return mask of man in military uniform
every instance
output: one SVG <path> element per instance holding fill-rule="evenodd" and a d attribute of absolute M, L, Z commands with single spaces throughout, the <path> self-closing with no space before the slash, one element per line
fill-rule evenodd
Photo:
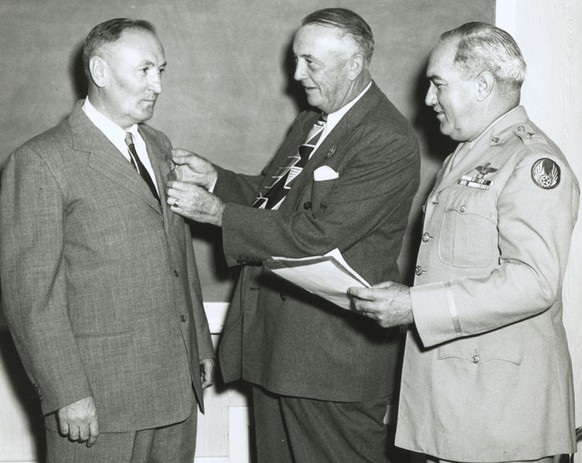
<path fill-rule="evenodd" d="M 387 282 L 368 289 L 350 288 L 357 310 L 386 327 L 414 324 L 407 337 L 400 398 L 396 445 L 428 455 L 428 461 L 481 462 L 553 461 L 555 456 L 574 451 L 574 414 L 571 364 L 562 318 L 562 283 L 578 208 L 579 187 L 566 159 L 554 143 L 529 120 L 524 108 L 519 105 L 521 85 L 525 74 L 525 64 L 518 46 L 509 34 L 486 23 L 469 23 L 445 33 L 431 53 L 427 73 L 430 84 L 425 103 L 435 109 L 442 133 L 461 143 L 455 152 L 446 159 L 425 205 L 425 218 L 414 287 Z"/>

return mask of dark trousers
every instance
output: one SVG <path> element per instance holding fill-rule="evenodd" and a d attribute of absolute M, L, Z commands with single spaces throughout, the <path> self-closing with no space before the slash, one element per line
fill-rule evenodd
<path fill-rule="evenodd" d="M 142 430 L 132 432 L 110 433 L 101 433 L 95 445 L 89 448 L 84 443 L 72 442 L 61 436 L 53 430 L 46 429 L 47 449 L 47 463 L 190 463 L 194 461 L 196 437 L 197 410 L 193 409 L 192 413 L 186 421 L 158 428 Z"/>
<path fill-rule="evenodd" d="M 253 403 L 258 463 L 353 463 L 364 462 L 377 463 L 387 461 L 385 454 L 386 449 L 387 431 L 383 422 L 388 398 L 376 399 L 365 402 L 332 402 L 283 396 L 271 393 L 253 385 Z"/>

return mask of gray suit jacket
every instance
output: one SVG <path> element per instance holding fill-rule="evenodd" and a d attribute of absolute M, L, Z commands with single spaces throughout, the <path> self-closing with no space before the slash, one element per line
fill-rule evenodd
<path fill-rule="evenodd" d="M 272 255 L 295 257 L 323 254 L 338 247 L 352 267 L 371 283 L 400 279 L 397 263 L 412 201 L 419 182 L 419 151 L 414 131 L 408 122 L 389 101 L 376 85 L 371 87 L 344 116 L 315 152 L 277 211 L 248 208 L 259 188 L 295 151 L 319 116 L 313 111 L 304 112 L 296 119 L 287 137 L 264 175 L 254 177 L 242 176 L 220 169 L 215 192 L 227 201 L 223 223 L 224 252 L 230 265 L 245 265 L 228 314 L 219 353 L 222 372 L 228 381 L 241 377 L 278 394 L 334 401 L 360 401 L 389 396 L 395 383 L 399 350 L 398 330 L 389 331 L 361 316 L 339 308 L 263 271 L 259 264 Z M 314 181 L 314 170 L 325 165 L 339 173 L 337 179 Z"/>
<path fill-rule="evenodd" d="M 159 426 L 180 421 L 189 415 L 196 398 L 202 404 L 199 361 L 214 356 L 204 311 L 189 229 L 181 217 L 170 212 L 165 202 L 165 181 L 171 157 L 171 144 L 163 134 L 146 126 L 140 126 L 157 179 L 162 203 L 161 208 L 141 177 L 108 140 L 87 118 L 78 102 L 70 117 L 56 127 L 30 140 L 12 154 L 3 172 L 0 200 L 0 263 L 3 304 L 6 317 L 24 365 L 41 398 L 43 412 L 47 414 L 87 396 L 94 395 L 102 431 L 126 431 Z"/>

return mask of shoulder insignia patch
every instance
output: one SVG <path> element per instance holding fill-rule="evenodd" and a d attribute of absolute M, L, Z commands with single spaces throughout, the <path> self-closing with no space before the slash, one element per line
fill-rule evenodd
<path fill-rule="evenodd" d="M 541 158 L 534 163 L 531 170 L 531 176 L 535 184 L 542 189 L 552 189 L 558 186 L 560 182 L 560 173 L 561 175 L 560 167 L 552 160 L 548 158 Z"/>

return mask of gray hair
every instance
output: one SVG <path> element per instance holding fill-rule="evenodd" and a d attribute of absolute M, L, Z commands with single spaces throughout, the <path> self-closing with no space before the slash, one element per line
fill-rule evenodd
<path fill-rule="evenodd" d="M 484 71 L 490 72 L 499 83 L 508 90 L 519 91 L 524 81 L 526 70 L 526 64 L 519 48 L 512 36 L 503 30 L 490 24 L 478 22 L 469 22 L 442 34 L 440 38 L 441 42 L 454 40 L 458 40 L 456 53 L 454 61 L 464 72 L 467 78 L 472 78 Z"/>
<path fill-rule="evenodd" d="M 326 26 L 336 27 L 351 38 L 364 57 L 367 64 L 371 61 L 374 49 L 374 39 L 372 31 L 370 27 L 364 19 L 354 12 L 350 10 L 342 8 L 326 8 L 314 12 L 305 17 L 302 23 L 303 26 L 310 24 L 318 24 Z"/>
<path fill-rule="evenodd" d="M 125 18 L 116 18 L 105 21 L 99 24 L 92 29 L 86 38 L 83 47 L 82 57 L 86 76 L 90 79 L 89 62 L 91 58 L 96 54 L 98 49 L 103 45 L 116 42 L 121 36 L 124 31 L 129 30 L 141 30 L 156 35 L 155 27 L 150 22 L 143 20 L 137 20 Z"/>

